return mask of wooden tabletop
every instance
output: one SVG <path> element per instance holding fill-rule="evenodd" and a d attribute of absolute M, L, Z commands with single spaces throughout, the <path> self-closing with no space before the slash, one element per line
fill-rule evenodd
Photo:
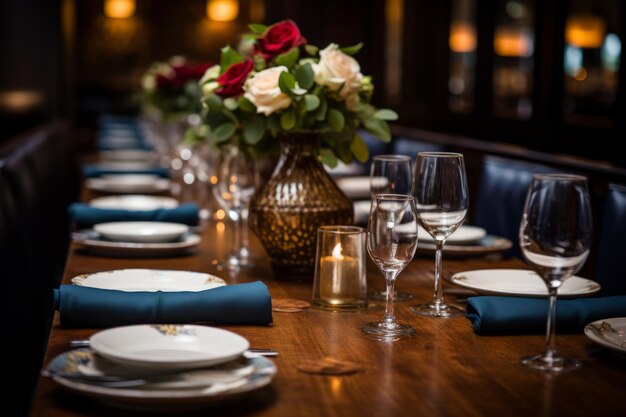
<path fill-rule="evenodd" d="M 432 300 L 434 257 L 418 256 L 398 277 L 397 289 L 414 294 L 414 300 L 397 303 L 396 313 L 399 321 L 413 325 L 418 331 L 411 337 L 393 342 L 380 342 L 369 338 L 359 329 L 365 322 L 380 320 L 384 304 L 372 301 L 367 309 L 357 312 L 332 312 L 310 308 L 298 313 L 273 312 L 274 323 L 270 326 L 219 326 L 245 336 L 253 347 L 275 348 L 280 354 L 274 359 L 278 372 L 271 385 L 243 396 L 211 403 L 195 414 L 209 416 L 393 416 L 423 415 L 432 416 L 609 416 L 626 415 L 626 359 L 601 348 L 582 334 L 557 335 L 557 347 L 562 354 L 579 358 L 584 364 L 580 370 L 560 375 L 545 374 L 525 368 L 519 362 L 520 357 L 541 352 L 545 342 L 545 335 L 517 336 L 480 336 L 474 333 L 467 318 L 440 319 L 417 316 L 409 311 L 410 304 Z M 217 221 L 204 225 L 200 250 L 187 256 L 158 259 L 135 259 L 99 257 L 79 252 L 74 246 L 70 248 L 64 282 L 79 274 L 122 268 L 149 268 L 199 271 L 218 275 L 231 284 L 260 280 L 267 284 L 273 300 L 286 297 L 310 301 L 313 283 L 278 280 L 273 277 L 266 257 L 255 237 L 251 235 L 255 267 L 232 276 L 217 267 L 217 260 L 223 260 L 228 250 L 228 226 Z M 122 416 L 155 414 L 114 407 L 65 390 L 50 379 L 41 377 L 39 382 L 31 416 Z M 303 373 L 295 366 L 305 360 L 317 360 L 325 357 L 355 361 L 364 366 L 364 371 L 352 375 L 330 376 Z M 97 329 L 68 329 L 60 326 L 57 313 L 51 334 L 45 363 L 67 349 L 69 340 L 88 338 Z M 526 268 L 520 260 L 448 259 L 444 257 L 444 270 L 446 277 L 455 272 L 486 268 Z M 368 260 L 368 282 L 371 288 L 383 288 L 383 277 Z M 448 301 L 464 296 L 454 292 L 459 288 L 445 282 Z"/>

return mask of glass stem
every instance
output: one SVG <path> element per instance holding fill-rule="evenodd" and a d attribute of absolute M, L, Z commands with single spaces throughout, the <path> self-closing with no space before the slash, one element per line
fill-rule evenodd
<path fill-rule="evenodd" d="M 543 359 L 548 362 L 552 362 L 556 356 L 556 311 L 557 293 L 558 287 L 549 287 L 549 309 L 547 323 L 546 349 L 543 355 Z"/>
<path fill-rule="evenodd" d="M 435 239 L 436 252 L 435 253 L 435 261 L 434 284 L 434 306 L 437 311 L 439 311 L 441 306 L 445 304 L 444 302 L 443 295 L 441 280 L 442 266 L 442 254 L 444 243 L 444 241 Z"/>
<path fill-rule="evenodd" d="M 250 254 L 249 251 L 249 226 L 248 222 L 249 214 L 249 206 L 245 206 L 242 211 L 240 220 L 241 226 L 241 246 L 239 250 L 240 256 L 242 258 L 248 258 Z"/>
<path fill-rule="evenodd" d="M 231 264 L 233 260 L 239 260 L 239 252 L 241 247 L 242 239 L 242 234 L 243 230 L 242 227 L 242 223 L 241 210 L 238 210 L 236 220 L 233 220 L 233 230 L 231 242 L 232 242 L 230 259 L 231 257 Z"/>
<path fill-rule="evenodd" d="M 398 272 L 394 271 L 387 271 L 384 273 L 386 282 L 386 301 L 385 314 L 383 318 L 383 322 L 384 326 L 389 328 L 396 325 L 396 320 L 394 310 L 394 290 L 395 282 Z"/>

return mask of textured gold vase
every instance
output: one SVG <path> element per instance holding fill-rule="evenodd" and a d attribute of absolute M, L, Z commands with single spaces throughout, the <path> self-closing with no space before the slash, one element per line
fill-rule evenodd
<path fill-rule="evenodd" d="M 317 230 L 322 225 L 351 225 L 353 221 L 353 203 L 337 186 L 317 158 L 316 151 L 320 142 L 320 134 L 312 132 L 299 132 L 285 135 L 279 139 L 281 148 L 278 162 L 268 182 L 255 195 L 250 206 L 250 224 L 269 255 L 276 279 L 303 279 L 312 280 L 314 272 Z"/>

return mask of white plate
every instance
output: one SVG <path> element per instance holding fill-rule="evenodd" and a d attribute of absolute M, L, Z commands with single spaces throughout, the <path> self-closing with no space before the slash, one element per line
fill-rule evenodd
<path fill-rule="evenodd" d="M 102 170 L 116 171 L 120 171 L 143 170 L 152 169 L 158 167 L 151 162 L 143 161 L 105 161 L 93 165 L 94 168 Z"/>
<path fill-rule="evenodd" d="M 467 244 L 475 242 L 487 236 L 487 233 L 485 229 L 479 227 L 467 225 L 461 225 L 453 234 L 448 237 L 445 244 Z M 431 235 L 419 225 L 418 232 L 419 240 L 432 243 L 434 241 Z"/>
<path fill-rule="evenodd" d="M 338 186 L 346 195 L 348 197 L 352 199 L 370 198 L 370 180 L 369 176 L 356 176 L 352 177 L 339 178 L 335 180 Z"/>
<path fill-rule="evenodd" d="M 473 290 L 481 294 L 533 297 L 547 297 L 548 291 L 545 282 L 534 271 L 513 269 L 488 269 L 460 272 L 455 274 L 449 279 L 454 283 Z M 558 290 L 558 298 L 573 298 L 591 295 L 599 291 L 601 287 L 597 282 L 580 277 L 574 276 L 567 279 Z"/>
<path fill-rule="evenodd" d="M 453 257 L 462 258 L 480 256 L 485 256 L 506 251 L 512 248 L 513 244 L 510 240 L 502 237 L 488 235 L 483 238 L 471 244 L 459 244 L 447 243 L 444 247 L 443 251 L 445 257 Z M 419 254 L 431 256 L 435 252 L 436 248 L 433 241 L 424 241 L 421 239 L 422 235 L 419 235 L 417 250 Z"/>
<path fill-rule="evenodd" d="M 114 362 L 131 367 L 153 370 L 167 370 L 188 369 L 209 366 L 234 360 L 243 354 L 249 347 L 249 342 L 243 337 L 235 333 L 223 329 L 197 325 L 133 325 L 111 328 L 95 333 L 89 338 L 91 349 L 100 355 Z"/>
<path fill-rule="evenodd" d="M 178 201 L 174 198 L 145 195 L 125 195 L 121 196 L 109 196 L 96 198 L 90 201 L 89 205 L 96 208 L 113 209 L 137 211 L 146 211 L 164 208 L 168 209 L 175 208 L 179 205 Z"/>
<path fill-rule="evenodd" d="M 81 247 L 94 254 L 103 256 L 124 257 L 156 257 L 175 256 L 187 253 L 192 248 L 196 247 L 201 241 L 200 235 L 189 233 L 185 235 L 178 241 L 162 243 L 142 243 L 116 242 L 102 239 L 99 234 L 91 230 L 74 233 L 72 236 L 73 241 Z"/>
<path fill-rule="evenodd" d="M 123 269 L 119 270 L 106 271 L 89 274 L 85 274 L 72 278 L 72 283 L 77 285 L 94 288 L 132 292 L 137 291 L 144 291 L 153 292 L 160 291 L 167 292 L 188 291 L 195 292 L 215 288 L 226 285 L 225 281 L 218 277 L 204 273 L 174 270 L 138 269 Z"/>
<path fill-rule="evenodd" d="M 263 357 L 257 357 L 246 360 L 253 368 L 252 373 L 241 379 L 230 382 L 217 382 L 206 386 L 191 388 L 183 388 L 176 386 L 147 386 L 128 388 L 110 388 L 79 381 L 61 376 L 53 376 L 54 381 L 72 391 L 95 398 L 114 402 L 134 407 L 151 408 L 159 411 L 170 410 L 180 413 L 182 408 L 201 406 L 212 401 L 244 394 L 263 387 L 271 383 L 277 371 L 276 367 L 272 361 Z M 75 373 L 79 369 L 84 369 L 89 367 L 95 356 L 90 350 L 77 349 L 65 352 L 52 359 L 46 368 L 54 372 Z"/>
<path fill-rule="evenodd" d="M 128 221 L 126 222 L 110 222 L 97 224 L 93 226 L 94 230 L 106 239 L 121 242 L 158 243 L 170 242 L 178 239 L 189 231 L 189 226 L 181 223 L 174 223 L 150 221 Z"/>
<path fill-rule="evenodd" d="M 155 175 L 131 174 L 124 174 L 122 175 L 105 175 L 98 178 L 89 178 L 87 181 L 87 187 L 93 190 L 104 192 L 129 193 L 155 193 L 168 191 L 170 188 L 170 180 L 162 178 Z"/>
<path fill-rule="evenodd" d="M 626 317 L 619 317 L 617 318 L 609 318 L 593 322 L 585 326 L 584 331 L 585 335 L 595 342 L 603 346 L 621 353 L 626 353 Z"/>
<path fill-rule="evenodd" d="M 158 155 L 154 151 L 140 150 L 112 150 L 108 151 L 100 151 L 99 154 L 101 160 L 108 161 L 155 161 L 158 159 Z"/>

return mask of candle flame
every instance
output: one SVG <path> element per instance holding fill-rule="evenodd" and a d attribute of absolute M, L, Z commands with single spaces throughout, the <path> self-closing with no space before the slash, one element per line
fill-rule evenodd
<path fill-rule="evenodd" d="M 336 259 L 339 260 L 343 260 L 341 242 L 338 242 L 335 246 L 332 252 L 332 256 Z"/>

